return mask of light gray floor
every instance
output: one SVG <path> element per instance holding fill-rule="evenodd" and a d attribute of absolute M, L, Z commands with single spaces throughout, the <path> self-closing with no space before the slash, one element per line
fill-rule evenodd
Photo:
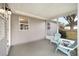
<path fill-rule="evenodd" d="M 67 56 L 65 54 L 59 51 L 56 52 L 55 49 L 56 51 L 56 45 L 52 43 L 49 42 L 51 41 L 44 39 L 43 40 L 39 40 L 37 41 L 24 44 L 13 46 L 11 48 L 9 54 L 9 56 Z"/>

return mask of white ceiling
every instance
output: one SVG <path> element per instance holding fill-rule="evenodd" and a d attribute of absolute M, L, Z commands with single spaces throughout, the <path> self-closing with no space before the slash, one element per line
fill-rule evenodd
<path fill-rule="evenodd" d="M 77 4 L 73 3 L 11 3 L 10 2 L 9 7 L 12 9 L 13 13 L 23 14 L 29 16 L 36 17 L 42 19 L 48 19 L 53 18 L 57 16 L 60 16 L 71 12 L 74 13 L 72 12 L 77 12 Z"/>

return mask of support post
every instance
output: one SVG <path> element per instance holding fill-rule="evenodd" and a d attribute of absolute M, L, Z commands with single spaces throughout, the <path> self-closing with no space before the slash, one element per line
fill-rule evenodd
<path fill-rule="evenodd" d="M 59 28 L 58 17 L 57 20 L 57 33 L 59 33 Z"/>

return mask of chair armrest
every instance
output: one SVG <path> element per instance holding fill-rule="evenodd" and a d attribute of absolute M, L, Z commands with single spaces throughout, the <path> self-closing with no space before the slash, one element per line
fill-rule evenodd
<path fill-rule="evenodd" d="M 79 46 L 77 45 L 73 48 L 71 48 L 67 46 L 67 47 L 60 44 L 59 47 L 61 47 L 65 49 L 73 50 L 77 48 Z"/>

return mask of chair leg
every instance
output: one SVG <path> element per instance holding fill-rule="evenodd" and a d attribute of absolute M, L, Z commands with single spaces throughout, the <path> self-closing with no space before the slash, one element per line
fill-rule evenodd
<path fill-rule="evenodd" d="M 58 50 L 56 47 L 55 53 L 57 53 L 57 49 Z"/>
<path fill-rule="evenodd" d="M 68 56 L 71 56 L 70 51 L 68 52 Z"/>
<path fill-rule="evenodd" d="M 69 56 L 71 56 L 69 52 L 68 55 Z"/>
<path fill-rule="evenodd" d="M 56 51 L 57 53 L 58 48 L 57 46 Z"/>

